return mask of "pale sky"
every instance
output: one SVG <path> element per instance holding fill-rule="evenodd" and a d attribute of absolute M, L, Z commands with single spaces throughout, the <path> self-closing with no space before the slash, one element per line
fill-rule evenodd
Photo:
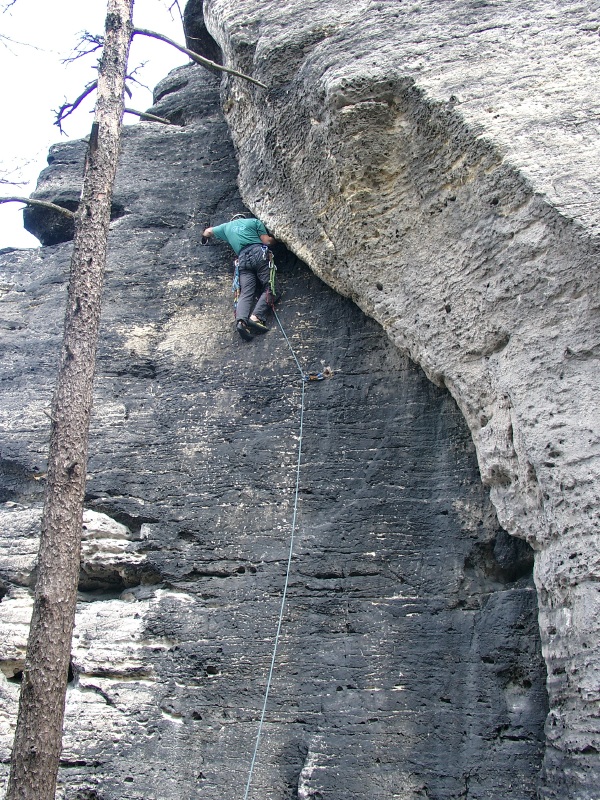
<path fill-rule="evenodd" d="M 64 137 L 53 123 L 56 110 L 67 100 L 74 100 L 94 77 L 98 54 L 88 56 L 67 66 L 60 62 L 71 53 L 82 31 L 103 34 L 106 0 L 16 0 L 13 6 L 0 15 L 0 34 L 25 44 L 21 45 L 0 40 L 0 105 L 2 120 L 0 127 L 0 177 L 11 177 L 15 168 L 30 184 L 23 186 L 0 186 L 0 196 L 27 196 L 34 190 L 38 174 L 45 166 L 49 145 L 59 141 L 88 136 L 92 123 L 93 99 L 89 99 L 62 125 L 68 135 Z M 134 38 L 129 64 L 129 70 L 145 61 L 146 65 L 139 74 L 139 80 L 151 89 L 174 67 L 188 62 L 187 57 L 165 43 L 139 36 Z M 136 0 L 134 8 L 134 25 L 163 33 L 181 44 L 185 44 L 180 16 L 176 8 L 169 12 L 172 0 Z M 0 204 L 0 247 L 38 247 L 40 242 L 24 230 L 22 223 L 22 204 Z M 152 105 L 151 91 L 132 85 L 133 99 L 127 99 L 127 106 L 144 111 Z M 126 114 L 125 124 L 136 124 L 137 118 Z M 0 0 L 0 9 L 6 5 L 7 0 Z M 179 0 L 182 11 L 186 0 Z"/>

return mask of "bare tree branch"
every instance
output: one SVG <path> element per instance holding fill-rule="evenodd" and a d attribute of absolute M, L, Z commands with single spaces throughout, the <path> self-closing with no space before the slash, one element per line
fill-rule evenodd
<path fill-rule="evenodd" d="M 71 103 L 66 102 L 55 112 L 56 116 L 55 123 L 61 132 L 64 133 L 62 126 L 63 121 L 74 112 L 84 99 L 96 89 L 98 83 L 97 80 L 90 82 L 76 100 Z"/>
<path fill-rule="evenodd" d="M 139 117 L 140 119 L 145 120 L 152 121 L 167 125 L 174 125 L 171 121 L 165 118 L 146 112 L 141 112 L 127 107 L 123 109 L 125 113 L 131 114 Z"/>
<path fill-rule="evenodd" d="M 104 38 L 102 35 L 92 34 L 87 31 L 83 31 L 81 35 L 81 39 L 73 49 L 72 55 L 62 60 L 63 64 L 73 63 L 80 58 L 92 54 L 101 49 L 104 45 Z"/>
<path fill-rule="evenodd" d="M 35 50 L 39 52 L 46 52 L 45 49 L 31 44 L 29 43 L 20 41 L 6 35 L 0 33 L 0 42 L 9 50 L 9 44 L 16 45 L 23 47 L 27 47 L 31 49 Z"/>
<path fill-rule="evenodd" d="M 12 159 L 9 166 L 0 158 L 0 185 L 7 186 L 24 186 L 30 183 L 29 173 L 36 167 L 36 176 L 38 171 L 36 163 L 36 159 L 21 159 L 23 158 Z"/>
<path fill-rule="evenodd" d="M 135 75 L 146 66 L 148 62 L 144 61 L 136 66 L 133 70 L 126 75 L 126 81 L 129 81 L 151 92 L 150 87 L 149 87 L 138 79 Z"/>
<path fill-rule="evenodd" d="M 168 9 L 168 10 L 171 14 L 171 18 L 173 15 L 173 9 L 176 8 L 182 23 L 183 24 L 184 19 L 180 4 L 178 0 L 173 0 Z"/>
<path fill-rule="evenodd" d="M 134 28 L 133 35 L 137 34 L 157 39 L 171 45 L 188 56 L 192 60 L 204 66 L 231 74 L 244 79 L 264 89 L 268 88 L 265 84 L 245 74 L 230 68 L 225 67 L 201 56 L 179 44 L 167 37 L 156 32 L 144 29 Z"/>
<path fill-rule="evenodd" d="M 19 173 L 21 167 L 14 168 L 8 171 L 0 167 L 0 185 L 7 186 L 22 186 L 27 184 L 29 180 L 19 179 L 22 177 Z"/>
<path fill-rule="evenodd" d="M 49 210 L 53 210 L 73 219 L 75 217 L 75 213 L 65 208 L 50 202 L 28 198 L 14 196 L 12 197 L 0 197 L 0 204 L 11 202 L 18 202 L 33 206 L 40 207 Z"/>

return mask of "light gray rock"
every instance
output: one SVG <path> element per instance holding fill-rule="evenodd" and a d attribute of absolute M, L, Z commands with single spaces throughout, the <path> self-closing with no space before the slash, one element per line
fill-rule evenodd
<path fill-rule="evenodd" d="M 448 387 L 463 413 L 475 443 L 481 473 L 505 530 L 530 542 L 536 552 L 536 581 L 550 696 L 544 798 L 597 798 L 600 768 L 598 627 L 592 612 L 598 605 L 599 349 L 598 319 L 600 204 L 599 114 L 596 77 L 600 63 L 599 12 L 594 4 L 527 0 L 396 3 L 293 0 L 289 3 L 211 0 L 203 4 L 208 28 L 224 51 L 224 63 L 252 74 L 270 87 L 265 91 L 233 78 L 225 81 L 223 103 L 240 162 L 240 187 L 244 200 L 325 282 L 352 300 L 382 325 L 390 339 L 419 364 L 434 383 Z"/>
<path fill-rule="evenodd" d="M 598 782 L 598 609 L 596 355 L 597 167 L 594 69 L 598 51 L 596 12 L 584 5 L 536 3 L 262 3 L 207 0 L 207 23 L 229 62 L 267 82 L 267 93 L 227 78 L 222 97 L 241 167 L 240 184 L 245 201 L 324 280 L 381 324 L 381 328 L 281 251 L 284 323 L 306 368 L 332 366 L 336 375 L 308 395 L 299 535 L 281 651 L 253 790 L 254 796 L 317 798 L 533 800 L 537 795 L 546 699 L 528 540 L 535 549 L 540 626 L 550 694 L 545 767 L 539 797 L 595 800 Z M 273 332 L 247 346 L 232 335 L 227 253 L 199 246 L 202 228 L 240 210 L 234 156 L 218 106 L 219 81 L 183 67 L 157 88 L 157 112 L 178 122 L 172 130 L 144 123 L 127 131 L 115 202 L 89 467 L 88 517 L 61 773 L 61 796 L 70 800 L 239 799 L 247 775 L 276 620 L 292 510 L 299 378 L 284 341 Z M 61 239 L 51 248 L 0 255 L 1 364 L 0 746 L 5 777 L 26 635 L 48 432 L 47 410 L 54 377 L 70 245 Z M 38 191 L 51 200 L 77 197 L 82 147 L 56 147 Z M 188 30 L 206 47 L 207 35 L 196 0 L 187 9 Z M 511 538 L 501 529 L 477 474 L 472 441 L 483 481 Z M 49 219 L 36 218 L 39 234 L 54 236 Z M 404 355 L 420 363 L 434 387 Z"/>

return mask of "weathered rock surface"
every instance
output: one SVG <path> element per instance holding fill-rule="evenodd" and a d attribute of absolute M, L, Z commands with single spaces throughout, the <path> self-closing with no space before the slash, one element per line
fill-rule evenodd
<path fill-rule="evenodd" d="M 225 82 L 223 104 L 239 156 L 241 196 L 325 282 L 350 298 L 382 325 L 390 340 L 411 356 L 434 382 L 447 387 L 462 410 L 475 443 L 481 473 L 505 530 L 530 542 L 535 550 L 542 641 L 548 667 L 550 700 L 543 798 L 597 798 L 600 775 L 599 531 L 598 324 L 600 201 L 600 165 L 597 73 L 600 62 L 600 12 L 595 4 L 538 0 L 423 2 L 264 2 L 208 0 L 204 4 L 207 27 L 224 50 L 224 62 L 252 74 L 270 87 L 265 91 L 231 78 Z"/>
<path fill-rule="evenodd" d="M 126 131 L 116 196 L 125 213 L 113 222 L 91 440 L 85 539 L 61 773 L 61 795 L 69 800 L 238 799 L 244 793 L 276 627 L 292 519 L 299 433 L 300 373 L 278 329 L 247 344 L 237 338 L 231 325 L 230 256 L 224 247 L 200 247 L 201 229 L 240 210 L 234 153 L 219 106 L 219 80 L 194 67 L 178 69 L 158 89 L 157 112 L 178 120 L 171 130 L 143 123 Z M 432 384 L 376 324 L 281 248 L 278 258 L 285 295 L 280 317 L 304 370 L 333 369 L 332 379 L 307 385 L 297 537 L 280 651 L 250 798 L 465 798 L 531 800 L 536 796 L 547 708 L 530 547 L 502 530 L 480 480 L 471 435 L 449 392 Z M 2 342 L 0 373 L 1 500 L 0 517 L 0 742 L 5 777 L 24 651 L 49 424 L 46 414 L 55 377 L 70 243 L 0 255 Z M 40 191 L 77 185 L 76 146 L 57 147 Z"/>

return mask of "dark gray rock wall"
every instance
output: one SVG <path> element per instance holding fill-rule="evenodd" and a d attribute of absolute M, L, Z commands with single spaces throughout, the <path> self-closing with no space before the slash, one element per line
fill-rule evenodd
<path fill-rule="evenodd" d="M 204 0 L 206 25 L 223 49 L 225 63 L 252 74 L 266 85 L 266 90 L 229 77 L 224 83 L 222 103 L 238 155 L 241 196 L 326 283 L 358 304 L 439 385 L 447 387 L 463 413 L 475 444 L 480 472 L 504 529 L 530 543 L 536 552 L 534 572 L 550 702 L 543 800 L 597 800 L 600 780 L 600 626 L 600 524 L 599 336 L 600 164 L 597 74 L 600 65 L 599 4 L 548 0 L 424 0 L 419 3 L 313 0 Z"/>
<path fill-rule="evenodd" d="M 145 123 L 127 129 L 116 197 L 124 212 L 112 225 L 91 442 L 81 581 L 61 775 L 61 796 L 71 800 L 238 799 L 244 794 L 276 628 L 293 517 L 302 379 L 278 327 L 245 344 L 233 332 L 230 286 L 230 253 L 221 246 L 200 247 L 201 230 L 240 209 L 233 149 L 218 107 L 218 81 L 196 67 L 179 69 L 159 87 L 156 111 L 181 125 L 170 130 Z M 471 436 L 450 394 L 431 383 L 352 302 L 337 295 L 281 246 L 277 254 L 284 297 L 278 314 L 304 370 L 333 369 L 333 377 L 306 385 L 296 542 L 281 643 L 250 797 L 346 799 L 448 798 L 534 800 L 543 751 L 543 727 L 547 708 L 530 548 L 503 532 L 480 480 Z M 0 257 L 2 339 L 0 394 L 1 499 L 0 514 L 0 673 L 2 771 L 6 774 L 28 618 L 48 433 L 46 414 L 55 376 L 70 243 L 5 254 Z M 57 147 L 39 189 L 51 198 L 54 187 L 77 189 L 80 147 Z"/>

